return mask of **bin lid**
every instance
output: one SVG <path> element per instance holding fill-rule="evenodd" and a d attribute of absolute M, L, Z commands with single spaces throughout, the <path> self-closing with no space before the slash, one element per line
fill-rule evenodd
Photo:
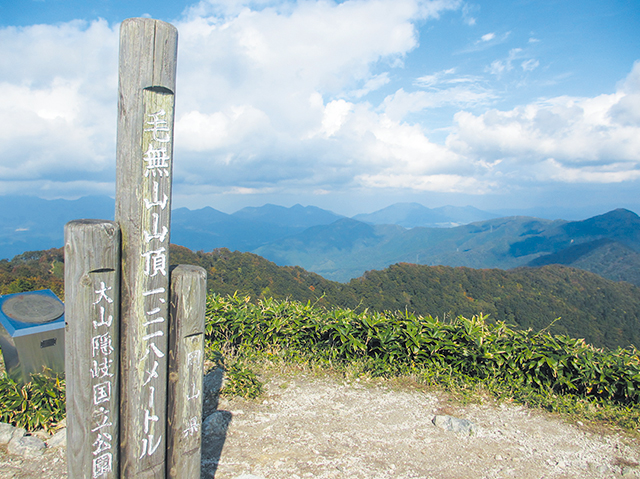
<path fill-rule="evenodd" d="M 57 298 L 43 294 L 32 294 L 19 294 L 13 295 L 2 303 L 2 312 L 9 318 L 26 323 L 46 323 L 52 321 L 61 317 L 64 312 L 64 306 Z"/>

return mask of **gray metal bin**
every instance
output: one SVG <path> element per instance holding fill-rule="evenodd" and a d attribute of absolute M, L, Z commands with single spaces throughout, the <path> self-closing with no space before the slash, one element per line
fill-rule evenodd
<path fill-rule="evenodd" d="M 53 373 L 64 375 L 64 336 L 65 332 L 64 305 L 60 299 L 50 290 L 41 290 L 0 296 L 0 343 L 7 372 L 16 382 L 23 383 L 30 382 L 30 374 L 43 372 L 43 366 L 51 369 Z"/>

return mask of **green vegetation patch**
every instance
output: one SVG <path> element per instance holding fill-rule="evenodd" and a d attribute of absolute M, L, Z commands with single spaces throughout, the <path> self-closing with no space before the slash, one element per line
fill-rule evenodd
<path fill-rule="evenodd" d="M 65 418 L 65 383 L 63 379 L 42 374 L 32 374 L 32 381 L 24 385 L 19 385 L 5 373 L 0 374 L 0 422 L 7 423 L 31 431 L 42 429 L 49 431 L 56 428 L 59 422 Z"/>
<path fill-rule="evenodd" d="M 406 312 L 357 312 L 347 309 L 324 310 L 308 302 L 266 299 L 254 303 L 247 297 L 210 295 L 208 299 L 206 333 L 210 350 L 236 359 L 276 356 L 292 361 L 310 361 L 331 366 L 357 364 L 361 374 L 386 377 L 412 377 L 424 384 L 452 388 L 458 391 L 483 389 L 500 398 L 613 423 L 628 430 L 638 428 L 640 388 L 640 356 L 636 348 L 610 350 L 593 347 L 581 339 L 541 332 L 514 330 L 502 322 L 490 323 L 481 315 L 470 318 L 458 317 L 447 322 Z"/>

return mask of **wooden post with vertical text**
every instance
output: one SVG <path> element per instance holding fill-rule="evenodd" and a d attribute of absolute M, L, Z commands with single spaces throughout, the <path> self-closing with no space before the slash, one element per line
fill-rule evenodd
<path fill-rule="evenodd" d="M 174 100 L 177 42 L 177 30 L 167 23 L 147 18 L 127 19 L 121 24 L 115 222 L 99 220 L 76 220 L 65 225 L 66 364 L 68 441 L 67 454 L 69 478 L 77 479 L 163 479 L 167 477 L 196 479 L 200 477 L 206 275 L 204 268 L 181 265 L 169 269 L 169 246 L 173 152 Z"/>
<path fill-rule="evenodd" d="M 149 478 L 165 478 L 166 456 L 166 398 L 168 349 L 169 285 L 169 227 L 170 223 L 175 81 L 177 53 L 177 30 L 167 23 L 145 18 L 126 19 L 120 27 L 119 89 L 115 218 L 122 231 L 121 308 L 121 449 L 120 467 L 122 477 Z"/>
<path fill-rule="evenodd" d="M 65 227 L 65 354 L 67 421 L 67 455 L 69 478 L 80 479 L 98 478 L 114 479 L 119 477 L 119 328 L 120 230 L 114 222 L 97 220 L 79 220 L 68 223 Z"/>
<path fill-rule="evenodd" d="M 167 477 L 172 479 L 191 478 L 200 478 L 203 383 L 204 341 L 206 282 L 206 272 L 202 267 L 180 265 L 171 271 L 170 338 L 170 348 L 168 394 L 167 435 Z"/>

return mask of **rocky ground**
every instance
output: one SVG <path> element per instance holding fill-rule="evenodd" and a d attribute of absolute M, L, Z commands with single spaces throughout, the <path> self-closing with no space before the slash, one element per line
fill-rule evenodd
<path fill-rule="evenodd" d="M 267 381 L 263 397 L 254 401 L 219 399 L 213 392 L 219 388 L 220 376 L 208 375 L 203 430 L 202 478 L 231 479 L 361 478 L 436 478 L 441 479 L 514 478 L 523 479 L 640 477 L 640 445 L 635 439 L 611 432 L 593 430 L 582 424 L 570 425 L 553 416 L 521 407 L 501 404 L 460 405 L 447 399 L 446 395 L 406 388 L 398 389 L 383 383 L 348 382 L 327 376 L 299 375 L 275 375 Z M 29 457 L 9 453 L 8 445 L 0 445 L 0 479 L 17 478 L 66 478 L 64 447 L 48 447 Z"/>

